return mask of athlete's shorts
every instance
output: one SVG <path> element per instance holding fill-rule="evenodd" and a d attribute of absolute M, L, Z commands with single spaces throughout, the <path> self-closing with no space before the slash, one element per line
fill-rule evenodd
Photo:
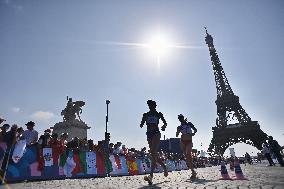
<path fill-rule="evenodd" d="M 158 130 L 150 130 L 152 131 L 148 131 L 146 132 L 147 138 L 148 141 L 152 139 L 154 135 L 155 137 L 156 134 L 160 134 L 160 131 Z"/>
<path fill-rule="evenodd" d="M 181 140 L 181 142 L 185 145 L 187 145 L 192 144 L 192 140 Z"/>

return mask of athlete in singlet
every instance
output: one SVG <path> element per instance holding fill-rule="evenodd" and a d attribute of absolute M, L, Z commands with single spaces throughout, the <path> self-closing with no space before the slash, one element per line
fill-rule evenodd
<path fill-rule="evenodd" d="M 159 148 L 160 142 L 161 133 L 160 133 L 158 125 L 159 125 L 159 119 L 161 119 L 162 120 L 164 125 L 161 128 L 162 131 L 164 131 L 167 125 L 166 121 L 164 118 L 162 113 L 156 111 L 156 102 L 148 99 L 147 103 L 150 110 L 149 112 L 143 114 L 142 120 L 140 125 L 141 129 L 146 122 L 147 128 L 147 132 L 146 132 L 148 144 L 149 144 L 150 151 L 151 157 L 151 172 L 149 176 L 145 176 L 144 178 L 147 182 L 148 180 L 149 185 L 152 185 L 153 174 L 156 167 L 157 162 L 163 167 L 164 171 L 164 176 L 167 177 L 168 173 L 167 169 L 165 165 L 159 157 L 157 152 Z"/>
<path fill-rule="evenodd" d="M 192 174 L 190 178 L 192 179 L 196 178 L 197 173 L 194 171 L 192 159 L 192 149 L 193 145 L 192 140 L 192 136 L 194 136 L 197 131 L 197 130 L 192 123 L 187 121 L 181 113 L 179 116 L 178 114 L 178 118 L 181 124 L 181 125 L 177 127 L 176 137 L 178 137 L 179 133 L 182 133 L 181 138 L 181 148 L 186 157 L 187 165 L 192 172 Z M 194 130 L 194 133 L 191 131 Z"/>

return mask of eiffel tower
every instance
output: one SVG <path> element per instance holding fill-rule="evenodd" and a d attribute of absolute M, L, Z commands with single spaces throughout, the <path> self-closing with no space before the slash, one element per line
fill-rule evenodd
<path fill-rule="evenodd" d="M 215 102 L 217 106 L 217 113 L 216 126 L 212 127 L 213 135 L 213 139 L 212 139 L 208 149 L 209 154 L 214 155 L 223 155 L 226 149 L 230 146 L 237 143 L 242 142 L 253 146 L 260 150 L 262 149 L 262 144 L 267 138 L 267 134 L 262 131 L 257 121 L 252 121 L 248 114 L 246 112 L 241 105 L 239 101 L 239 97 L 235 95 L 229 83 L 222 66 L 213 43 L 213 37 L 208 33 L 205 27 L 206 33 L 205 41 L 208 46 L 212 63 L 215 78 L 217 93 L 217 99 Z M 227 123 L 232 119 L 236 119 L 237 123 L 231 124 Z"/>

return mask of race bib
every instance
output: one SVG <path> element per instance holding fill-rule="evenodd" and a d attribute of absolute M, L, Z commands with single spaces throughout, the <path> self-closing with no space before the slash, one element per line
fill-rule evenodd
<path fill-rule="evenodd" d="M 159 118 L 155 116 L 149 116 L 147 120 L 147 124 L 158 124 L 159 122 Z"/>

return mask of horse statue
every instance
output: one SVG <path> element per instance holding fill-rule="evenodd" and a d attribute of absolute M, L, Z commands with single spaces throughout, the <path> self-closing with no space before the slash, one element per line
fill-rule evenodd
<path fill-rule="evenodd" d="M 63 111 L 62 109 L 61 115 L 63 116 L 63 120 L 66 121 L 71 122 L 76 120 L 76 115 L 77 115 L 79 120 L 82 121 L 80 117 L 80 115 L 82 112 L 82 108 L 85 104 L 85 102 L 83 101 L 78 101 L 72 102 L 72 98 L 68 98 L 68 101 L 65 109 Z"/>
<path fill-rule="evenodd" d="M 81 112 L 82 114 L 82 110 L 81 106 L 82 108 L 85 104 L 85 102 L 83 101 L 77 101 L 73 103 L 74 107 L 73 105 L 73 110 L 74 114 L 78 116 L 79 120 L 82 121 L 80 117 Z"/>

